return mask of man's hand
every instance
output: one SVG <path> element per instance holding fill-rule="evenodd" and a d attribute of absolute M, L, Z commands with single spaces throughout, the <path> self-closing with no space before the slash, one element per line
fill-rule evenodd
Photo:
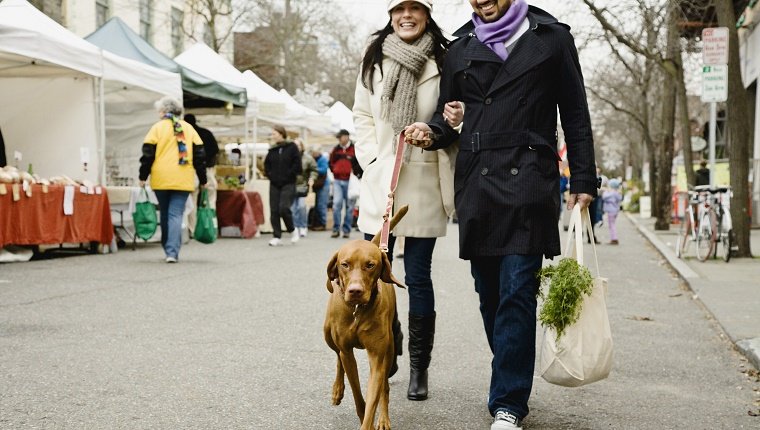
<path fill-rule="evenodd" d="M 581 193 L 579 194 L 570 194 L 567 204 L 567 209 L 572 210 L 576 203 L 580 204 L 582 209 L 588 208 L 594 197 L 589 194 Z"/>
<path fill-rule="evenodd" d="M 461 123 L 463 119 L 463 115 L 464 111 L 462 102 L 456 101 L 449 101 L 444 106 L 443 118 L 450 127 L 455 128 Z"/>
<path fill-rule="evenodd" d="M 404 128 L 405 142 L 417 147 L 424 148 L 431 146 L 432 140 L 429 135 L 432 130 L 425 122 L 416 122 Z"/>

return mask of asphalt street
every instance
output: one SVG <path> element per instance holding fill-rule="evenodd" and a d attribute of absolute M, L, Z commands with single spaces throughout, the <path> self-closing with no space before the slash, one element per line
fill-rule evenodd
<path fill-rule="evenodd" d="M 325 264 L 344 239 L 329 239 L 329 232 L 311 233 L 297 244 L 270 249 L 267 235 L 252 240 L 222 239 L 208 246 L 193 241 L 182 248 L 179 265 L 164 264 L 159 244 L 148 244 L 109 255 L 93 255 L 0 265 L 0 429 L 354 429 L 359 427 L 349 392 L 340 407 L 329 405 L 336 357 L 323 341 L 322 330 L 326 300 Z M 665 262 L 624 216 L 619 219 L 621 246 L 600 245 L 598 250 L 602 275 L 609 278 L 608 305 L 615 344 L 615 366 L 608 380 L 575 389 L 552 386 L 536 376 L 526 429 L 759 429 L 760 418 L 749 414 L 760 412 L 760 384 L 754 371 Z M 433 265 L 438 321 L 430 378 L 430 399 L 421 403 L 405 400 L 408 377 L 408 356 L 403 355 L 399 372 L 391 381 L 391 421 L 394 429 L 486 430 L 491 422 L 486 406 L 491 361 L 467 262 L 457 259 L 457 228 L 452 223 L 449 236 L 438 241 Z M 399 309 L 406 332 L 407 295 L 399 291 Z M 367 363 L 363 352 L 358 352 L 362 381 L 366 381 Z M 395 275 L 403 277 L 403 264 L 395 264 Z"/>

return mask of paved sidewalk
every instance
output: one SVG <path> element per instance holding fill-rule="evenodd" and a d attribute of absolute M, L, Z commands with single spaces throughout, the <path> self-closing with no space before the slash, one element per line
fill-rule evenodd
<path fill-rule="evenodd" d="M 695 257 L 693 243 L 684 259 L 679 259 L 675 253 L 675 245 L 679 226 L 672 226 L 670 231 L 654 231 L 655 218 L 642 218 L 637 214 L 625 213 L 638 229 L 667 260 L 694 293 L 697 300 L 701 301 L 737 347 L 757 369 L 760 369 L 760 259 L 732 258 L 728 264 L 720 258 L 701 262 Z M 755 256 L 760 255 L 760 230 L 751 230 L 751 248 Z"/>

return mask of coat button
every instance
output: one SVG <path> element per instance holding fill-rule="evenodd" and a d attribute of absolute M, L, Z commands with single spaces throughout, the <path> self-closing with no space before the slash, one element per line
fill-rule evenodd
<path fill-rule="evenodd" d="M 488 172 L 488 168 L 484 167 L 481 171 L 481 175 L 486 176 Z"/>
<path fill-rule="evenodd" d="M 486 98 L 484 102 L 486 105 L 490 105 L 492 103 L 492 99 L 490 98 Z"/>
<path fill-rule="evenodd" d="M 469 59 L 466 64 L 469 68 L 470 67 L 472 63 L 471 59 L 470 61 Z"/>
<path fill-rule="evenodd" d="M 513 167 L 513 168 L 510 169 L 510 173 L 514 176 L 516 176 L 519 172 L 519 170 L 518 169 Z"/>
<path fill-rule="evenodd" d="M 521 97 L 518 101 L 519 105 L 524 106 L 527 104 L 527 98 L 523 97 Z"/>

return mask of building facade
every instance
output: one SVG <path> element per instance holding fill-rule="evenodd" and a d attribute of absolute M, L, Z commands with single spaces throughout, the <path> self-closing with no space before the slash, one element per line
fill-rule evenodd
<path fill-rule="evenodd" d="M 760 82 L 760 25 L 760 0 L 751 0 L 738 21 L 740 45 L 740 52 L 743 83 L 749 94 L 750 100 L 754 99 L 754 141 L 752 159 L 753 185 L 752 189 L 753 213 L 753 224 L 760 225 L 760 95 L 758 91 L 758 82 Z"/>

